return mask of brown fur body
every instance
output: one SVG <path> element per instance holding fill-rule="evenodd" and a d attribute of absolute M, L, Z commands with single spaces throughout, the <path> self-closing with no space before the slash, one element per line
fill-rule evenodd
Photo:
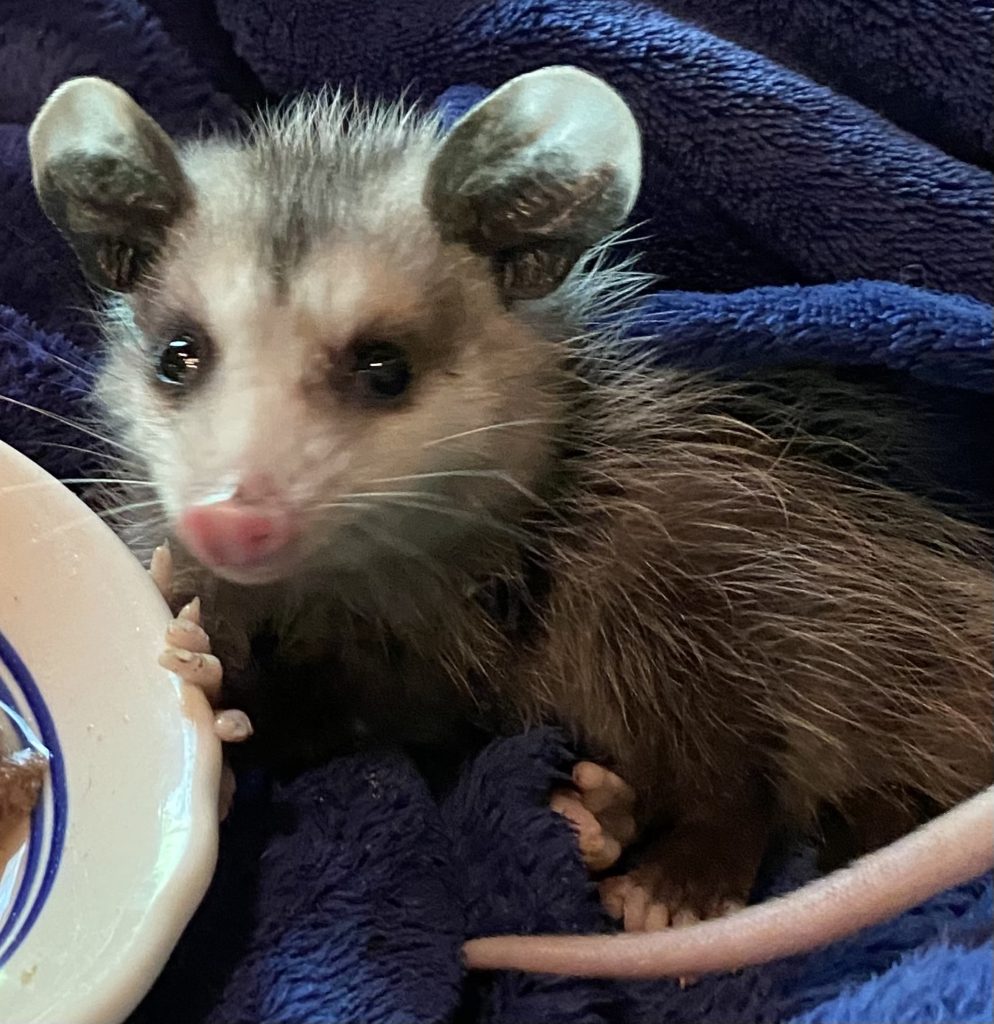
<path fill-rule="evenodd" d="M 501 582 L 505 606 L 500 614 L 468 592 L 461 562 L 405 580 L 403 556 L 384 565 L 382 591 L 343 592 L 317 569 L 288 602 L 198 579 L 191 590 L 216 595 L 215 621 L 243 639 L 277 613 L 281 677 L 267 680 L 271 699 L 260 705 L 233 680 L 233 701 L 258 709 L 264 744 L 271 738 L 298 764 L 370 735 L 420 742 L 442 741 L 459 715 L 477 716 L 481 698 L 503 728 L 554 720 L 567 726 L 589 751 L 628 779 L 640 796 L 642 822 L 662 832 L 660 856 L 676 841 L 683 854 L 665 865 L 706 913 L 713 899 L 745 896 L 770 833 L 777 825 L 809 830 L 829 804 L 856 829 L 858 850 L 881 845 L 915 824 L 924 799 L 930 811 L 948 808 L 990 783 L 994 770 L 991 735 L 993 586 L 986 535 L 906 495 L 833 472 L 802 452 L 803 441 L 777 439 L 791 429 L 789 417 L 770 434 L 749 425 L 756 404 L 707 380 L 617 363 L 594 342 L 557 441 L 565 455 L 535 487 L 543 505 L 522 511 L 526 542 L 508 546 L 500 535 L 491 539 L 488 566 L 474 537 L 480 586 Z M 294 699 L 294 678 L 309 686 L 301 704 Z M 782 411 L 773 398 L 765 410 L 773 419 Z M 701 862 L 701 851 L 733 851 Z"/>

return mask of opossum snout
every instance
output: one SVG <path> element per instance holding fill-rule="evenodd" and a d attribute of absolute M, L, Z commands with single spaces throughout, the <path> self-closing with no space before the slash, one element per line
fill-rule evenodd
<path fill-rule="evenodd" d="M 198 503 L 185 509 L 177 521 L 177 534 L 193 555 L 211 570 L 240 582 L 267 582 L 280 575 L 279 568 L 287 559 L 299 534 L 299 524 L 291 510 L 272 499 L 252 502 L 236 493 L 232 496 Z"/>

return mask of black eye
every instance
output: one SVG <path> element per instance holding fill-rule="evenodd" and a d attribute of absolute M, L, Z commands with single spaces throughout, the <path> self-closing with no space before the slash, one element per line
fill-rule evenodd
<path fill-rule="evenodd" d="M 356 385 L 361 395 L 376 400 L 392 400 L 402 395 L 410 385 L 412 373 L 408 357 L 402 348 L 390 342 L 370 341 L 354 345 L 352 371 Z"/>
<path fill-rule="evenodd" d="M 202 368 L 203 352 L 204 345 L 191 335 L 181 335 L 172 339 L 160 353 L 156 370 L 158 379 L 164 383 L 176 386 L 184 386 L 190 384 Z"/>

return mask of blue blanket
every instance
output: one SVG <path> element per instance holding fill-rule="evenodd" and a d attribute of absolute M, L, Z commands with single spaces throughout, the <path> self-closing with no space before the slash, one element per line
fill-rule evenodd
<path fill-rule="evenodd" d="M 718 367 L 810 360 L 903 374 L 921 401 L 942 404 L 951 417 L 943 464 L 989 499 L 989 425 L 994 376 L 992 357 L 992 7 L 966 0 L 598 0 L 280 0 L 0 0 L 0 393 L 72 420 L 81 417 L 98 350 L 77 268 L 33 200 L 26 157 L 25 128 L 48 91 L 71 74 L 96 73 L 117 80 L 173 132 L 232 119 L 239 108 L 330 81 L 391 97 L 404 88 L 455 113 L 514 73 L 547 63 L 572 62 L 603 74 L 628 96 L 646 132 L 646 185 L 638 211 L 647 264 L 661 279 L 639 322 L 663 360 Z M 504 930 L 609 930 L 563 823 L 544 808 L 548 788 L 569 768 L 571 753 L 551 728 L 497 743 L 477 758 L 440 806 L 405 757 L 389 750 L 337 761 L 287 784 L 246 775 L 224 834 L 216 884 L 133 1024 L 303 1024 L 449 1021 L 532 1022 L 991 1022 L 991 881 L 985 877 L 828 950 L 680 990 L 674 983 L 621 984 L 511 975 L 466 978 L 458 966 L 458 947 L 465 936 Z M 87 476 L 100 465 L 97 439 L 67 423 L 0 400 L 0 435 L 62 477 Z M 813 875 L 810 850 L 768 864 L 757 896 L 785 891 Z"/>

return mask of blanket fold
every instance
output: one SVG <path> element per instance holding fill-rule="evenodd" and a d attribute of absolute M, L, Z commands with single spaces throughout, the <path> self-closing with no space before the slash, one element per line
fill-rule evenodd
<path fill-rule="evenodd" d="M 575 63 L 605 76 L 632 103 L 645 132 L 646 180 L 631 241 L 659 281 L 632 326 L 630 344 L 650 347 L 658 361 L 729 370 L 806 361 L 896 376 L 921 403 L 942 406 L 941 461 L 960 486 L 990 508 L 991 463 L 994 135 L 991 44 L 994 6 L 962 0 L 749 0 L 727 5 L 710 0 L 401 0 L 373 5 L 366 0 L 54 0 L 49 5 L 0 0 L 0 435 L 62 478 L 98 475 L 104 451 L 86 404 L 100 352 L 87 292 L 67 248 L 39 211 L 31 188 L 25 133 L 38 106 L 56 84 L 76 74 L 100 74 L 127 88 L 173 133 L 235 122 L 246 109 L 326 82 L 389 98 L 408 93 L 440 106 L 449 121 L 512 74 L 550 63 Z M 992 1021 L 992 879 L 984 877 L 822 952 L 692 986 L 505 975 L 465 977 L 457 955 L 464 937 L 498 931 L 610 931 L 563 821 L 546 810 L 546 796 L 574 757 L 564 737 L 550 727 L 495 742 L 470 763 L 453 791 L 436 800 L 407 758 L 391 749 L 339 760 L 287 783 L 247 774 L 223 833 L 219 871 L 207 899 L 131 1024 L 380 1024 L 583 1022 L 973 1022 Z M 800 849 L 767 863 L 757 896 L 783 892 L 814 876 L 811 851 Z"/>

